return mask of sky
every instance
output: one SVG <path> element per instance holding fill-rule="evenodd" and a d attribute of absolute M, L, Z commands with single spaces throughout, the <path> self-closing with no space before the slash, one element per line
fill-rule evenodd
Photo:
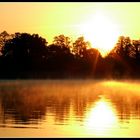
<path fill-rule="evenodd" d="M 63 34 L 70 37 L 74 40 L 78 37 L 82 35 L 88 40 L 92 42 L 93 45 L 98 46 L 97 48 L 100 48 L 104 45 L 100 43 L 104 41 L 104 44 L 108 44 L 110 39 L 115 42 L 118 36 L 123 35 L 128 36 L 132 39 L 140 39 L 140 2 L 0 2 L 0 32 L 5 30 L 9 33 L 22 32 L 31 33 L 37 33 L 44 38 L 50 43 L 51 43 L 54 37 L 58 35 Z M 102 48 L 107 48 L 107 45 Z M 110 46 L 114 43 L 112 42 Z"/>

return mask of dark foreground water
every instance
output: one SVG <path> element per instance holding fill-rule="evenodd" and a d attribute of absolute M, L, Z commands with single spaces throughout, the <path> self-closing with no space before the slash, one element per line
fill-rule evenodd
<path fill-rule="evenodd" d="M 85 80 L 35 80 L 37 81 L 29 80 L 16 80 L 14 81 L 0 81 L 0 137 L 67 137 L 140 137 L 140 81 L 107 81 Z"/>

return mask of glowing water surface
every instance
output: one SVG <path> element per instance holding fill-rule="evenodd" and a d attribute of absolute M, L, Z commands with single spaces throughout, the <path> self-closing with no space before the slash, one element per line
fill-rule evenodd
<path fill-rule="evenodd" d="M 140 80 L 118 81 L 82 80 L 18 80 L 11 81 L 0 81 L 0 137 L 140 137 Z"/>

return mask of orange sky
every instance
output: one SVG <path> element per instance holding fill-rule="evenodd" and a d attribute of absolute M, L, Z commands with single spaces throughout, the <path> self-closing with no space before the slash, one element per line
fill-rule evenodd
<path fill-rule="evenodd" d="M 50 44 L 54 36 L 58 35 L 63 34 L 70 37 L 74 39 L 81 35 L 85 35 L 91 41 L 93 35 L 93 44 L 95 39 L 99 42 L 94 44 L 99 44 L 100 40 L 96 38 L 97 34 L 102 34 L 109 37 L 108 32 L 112 32 L 112 34 L 120 35 L 124 35 L 129 36 L 133 39 L 140 39 L 140 2 L 134 2 L 136 3 L 128 2 L 10 2 L 0 2 L 0 32 L 5 30 L 9 33 L 22 32 L 33 33 L 37 33 L 41 36 L 47 39 Z M 95 22 L 95 13 L 106 14 L 101 17 L 103 18 L 98 20 L 101 22 L 105 23 L 111 23 L 112 29 L 107 25 L 103 25 L 98 26 L 98 21 L 96 24 L 97 28 L 94 24 Z M 88 25 L 90 22 L 90 27 L 83 29 L 83 24 Z M 106 21 L 104 21 L 104 16 L 105 18 Z M 114 30 L 113 28 L 118 28 Z M 92 25 L 94 26 L 92 29 Z M 96 28 L 96 32 L 95 31 Z"/>

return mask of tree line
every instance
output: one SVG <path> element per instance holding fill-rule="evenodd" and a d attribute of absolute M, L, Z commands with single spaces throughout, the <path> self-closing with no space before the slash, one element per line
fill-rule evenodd
<path fill-rule="evenodd" d="M 20 79 L 37 78 L 41 79 L 48 78 L 140 78 L 140 40 L 132 40 L 128 37 L 122 36 L 118 37 L 118 40 L 112 50 L 103 58 L 101 54 L 98 49 L 92 48 L 90 42 L 85 40 L 83 36 L 78 37 L 74 42 L 71 39 L 71 38 L 62 34 L 54 37 L 53 43 L 48 44 L 47 40 L 37 34 L 21 33 L 17 32 L 13 34 L 9 34 L 5 31 L 0 33 L 0 79 Z"/>

